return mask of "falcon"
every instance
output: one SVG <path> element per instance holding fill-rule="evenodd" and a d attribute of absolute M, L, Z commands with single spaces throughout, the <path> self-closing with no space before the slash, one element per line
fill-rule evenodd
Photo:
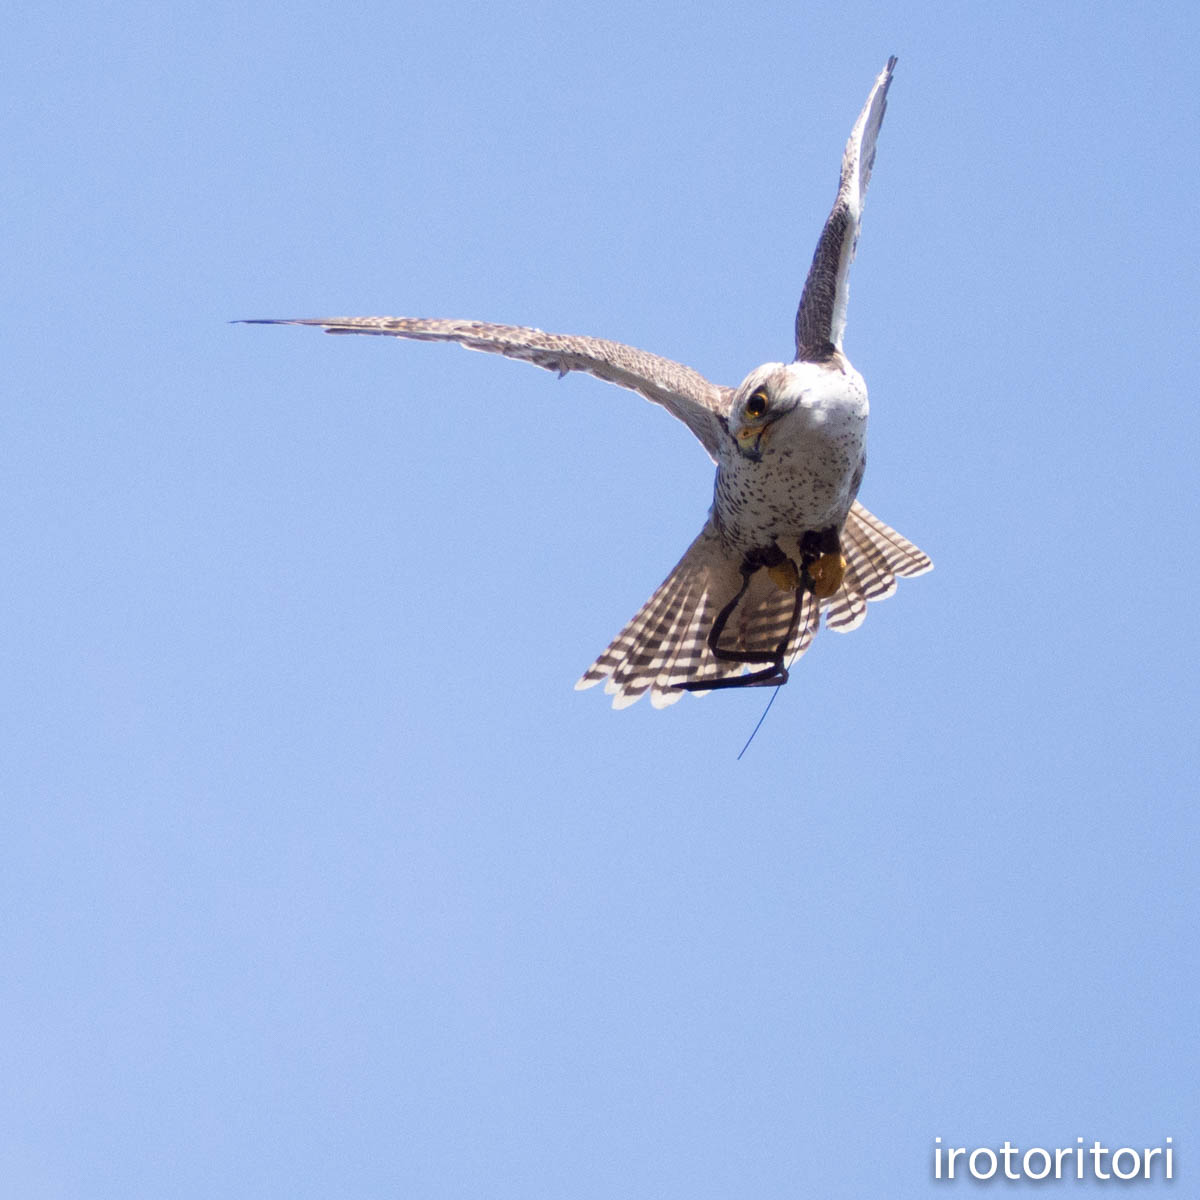
<path fill-rule="evenodd" d="M 714 498 L 705 525 L 668 577 L 575 684 L 580 690 L 604 681 L 616 709 L 628 706 L 649 692 L 653 707 L 666 707 L 688 692 L 786 683 L 790 666 L 810 646 L 823 617 L 827 628 L 844 633 L 864 621 L 867 603 L 893 594 L 898 576 L 915 576 L 932 569 L 930 558 L 856 501 L 864 470 L 868 401 L 866 385 L 843 351 L 849 275 L 896 57 L 892 56 L 876 80 L 845 146 L 837 195 L 817 246 L 795 318 L 795 360 L 758 366 L 735 388 L 716 385 L 685 365 L 614 341 L 476 321 L 398 317 L 263 319 L 244 323 L 316 326 L 331 334 L 361 334 L 458 343 L 468 349 L 505 355 L 559 373 L 581 371 L 642 395 L 685 423 L 717 465 Z"/>

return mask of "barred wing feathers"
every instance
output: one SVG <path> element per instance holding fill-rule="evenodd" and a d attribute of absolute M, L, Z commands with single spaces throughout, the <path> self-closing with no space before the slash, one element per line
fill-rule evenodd
<path fill-rule="evenodd" d="M 855 254 L 866 193 L 874 163 L 878 133 L 886 110 L 886 99 L 896 61 L 892 56 L 876 80 L 845 147 L 837 196 L 818 242 L 796 316 L 796 361 L 824 361 L 842 348 L 849 289 L 849 272 Z"/>
<path fill-rule="evenodd" d="M 471 350 L 498 354 L 565 375 L 578 370 L 634 392 L 661 406 L 688 426 L 715 461 L 731 389 L 717 386 L 691 368 L 677 362 L 624 344 L 600 338 L 550 333 L 534 328 L 462 320 L 380 316 L 249 320 L 237 323 L 315 326 L 331 334 L 354 334 L 395 337 L 423 341 L 453 342 Z"/>

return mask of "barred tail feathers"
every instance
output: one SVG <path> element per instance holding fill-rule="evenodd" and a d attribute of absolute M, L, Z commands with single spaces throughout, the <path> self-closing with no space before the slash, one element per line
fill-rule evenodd
<path fill-rule="evenodd" d="M 826 625 L 835 632 L 846 632 L 857 627 L 865 617 L 867 602 L 884 599 L 895 593 L 897 577 L 913 577 L 931 570 L 934 564 L 926 554 L 856 501 L 846 521 L 842 535 L 843 551 L 847 560 L 847 570 L 842 588 L 828 603 Z"/>
<path fill-rule="evenodd" d="M 755 665 L 724 661 L 715 657 L 707 641 L 717 615 L 738 592 L 742 583 L 739 560 L 728 552 L 711 524 L 706 526 L 670 574 L 575 685 L 583 690 L 603 681 L 616 709 L 627 707 L 648 693 L 656 709 L 675 703 L 684 692 L 674 686 L 682 681 L 719 680 L 755 669 Z M 894 594 L 897 578 L 919 575 L 933 568 L 929 557 L 855 501 L 841 538 L 847 565 L 843 586 L 829 601 L 820 601 L 809 592 L 802 597 L 799 620 L 790 637 L 783 661 L 790 667 L 807 649 L 818 631 L 822 611 L 829 629 L 846 633 L 864 620 L 868 603 Z M 788 632 L 795 610 L 795 593 L 779 589 L 766 571 L 757 571 L 728 620 L 720 640 L 721 650 L 773 652 Z"/>
<path fill-rule="evenodd" d="M 683 692 L 669 689 L 670 682 L 691 677 L 708 652 L 706 639 L 716 610 L 709 599 L 715 586 L 736 589 L 740 582 L 735 560 L 725 551 L 715 530 L 707 524 L 669 575 L 578 681 L 576 689 L 590 688 L 604 679 L 615 708 L 627 707 L 650 690 L 655 707 L 663 707 L 679 699 Z"/>
<path fill-rule="evenodd" d="M 673 686 L 684 680 L 721 679 L 754 669 L 753 665 L 721 661 L 711 651 L 707 641 L 718 612 L 736 595 L 742 583 L 738 559 L 725 549 L 714 529 L 707 525 L 668 577 L 575 685 L 582 690 L 605 680 L 615 708 L 628 707 L 649 691 L 652 705 L 658 709 L 676 702 L 684 692 Z M 722 649 L 772 652 L 788 632 L 794 610 L 794 593 L 781 591 L 764 572 L 757 572 L 728 622 L 720 642 Z M 819 605 L 811 595 L 803 597 L 800 620 L 789 641 L 785 657 L 789 663 L 803 653 L 815 635 L 819 622 Z"/>

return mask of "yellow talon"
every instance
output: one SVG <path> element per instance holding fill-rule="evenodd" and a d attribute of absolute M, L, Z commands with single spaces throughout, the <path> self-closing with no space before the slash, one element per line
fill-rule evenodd
<path fill-rule="evenodd" d="M 799 573 L 794 563 L 788 559 L 781 563 L 767 568 L 768 575 L 780 590 L 789 591 L 794 591 L 799 588 L 801 582 Z"/>
<path fill-rule="evenodd" d="M 834 595 L 842 585 L 847 565 L 845 557 L 839 553 L 829 553 L 817 558 L 808 568 L 808 573 L 812 581 L 812 592 L 818 599 L 825 599 Z"/>

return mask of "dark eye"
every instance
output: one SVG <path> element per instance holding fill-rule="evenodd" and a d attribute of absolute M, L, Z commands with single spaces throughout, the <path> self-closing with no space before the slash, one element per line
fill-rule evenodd
<path fill-rule="evenodd" d="M 768 395 L 765 388 L 760 388 L 751 394 L 746 403 L 745 410 L 746 416 L 752 419 L 756 419 L 762 416 L 766 412 L 768 405 Z"/>

